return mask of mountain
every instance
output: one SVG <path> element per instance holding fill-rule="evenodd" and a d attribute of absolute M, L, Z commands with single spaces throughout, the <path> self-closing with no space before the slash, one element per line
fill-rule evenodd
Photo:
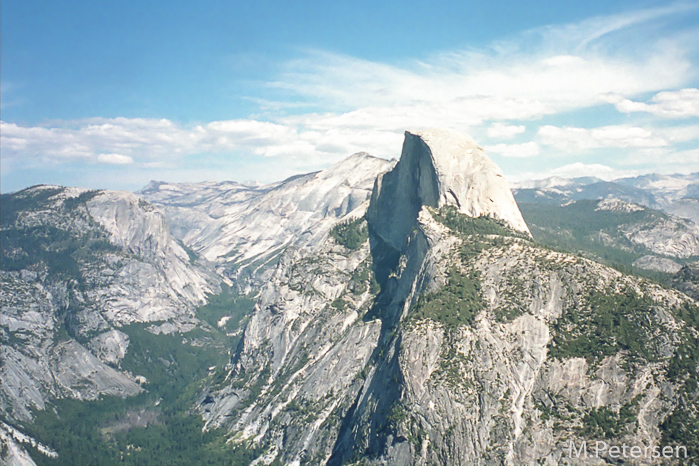
<path fill-rule="evenodd" d="M 666 175 L 652 174 L 629 178 L 624 178 L 615 180 L 616 184 L 627 186 L 654 192 L 661 207 L 665 207 L 680 199 L 687 198 L 695 198 L 699 197 L 699 173 L 693 173 L 691 174 L 684 174 Z"/>
<path fill-rule="evenodd" d="M 609 198 L 614 198 L 660 210 L 673 214 L 673 210 L 679 209 L 686 199 L 691 199 L 699 197 L 699 173 L 685 175 L 680 174 L 670 175 L 661 175 L 653 174 L 630 178 L 622 178 L 611 181 L 605 181 L 592 177 L 584 177 L 568 179 L 559 177 L 553 177 L 541 180 L 526 181 L 519 184 L 514 191 L 517 202 L 556 204 L 561 205 L 571 201 L 584 200 L 597 200 Z M 699 216 L 696 210 L 693 210 L 688 218 Z M 679 207 L 673 207 L 677 202 Z"/>
<path fill-rule="evenodd" d="M 367 215 L 367 219 L 378 235 L 395 249 L 401 249 L 408 238 L 408 232 L 417 226 L 417 214 L 423 206 L 438 208 L 450 205 L 456 207 L 457 211 L 470 217 L 486 216 L 501 220 L 508 226 L 518 231 L 530 233 L 500 170 L 471 139 L 454 132 L 439 130 L 418 132 L 406 132 L 401 158 L 394 170 L 378 178 L 373 192 L 371 207 Z"/>
<path fill-rule="evenodd" d="M 609 182 L 590 177 L 567 179 L 557 177 L 538 181 L 522 183 L 514 192 L 518 203 L 546 204 L 551 205 L 563 205 L 572 201 L 585 200 L 597 200 L 609 198 L 614 198 L 633 203 L 655 208 L 659 207 L 654 191 L 649 191 L 632 186 L 628 186 L 614 182 Z"/>
<path fill-rule="evenodd" d="M 1 421 L 2 459 L 17 464 L 326 464 L 509 464 L 597 464 L 616 461 L 607 450 L 600 458 L 571 458 L 571 447 L 602 440 L 610 445 L 686 448 L 690 462 L 699 460 L 699 307 L 690 295 L 696 291 L 694 223 L 619 197 L 573 201 L 569 185 L 563 203 L 517 203 L 499 169 L 470 138 L 446 130 L 407 131 L 399 162 L 390 162 L 359 153 L 324 170 L 264 186 L 233 183 L 152 183 L 136 194 L 39 186 L 2 197 Z M 618 270 L 625 264 L 670 261 L 681 268 L 666 285 Z M 599 180 L 576 180 L 579 189 Z M 7 363 L 17 353 L 22 363 Z"/>
<path fill-rule="evenodd" d="M 636 204 L 629 203 L 619 199 L 613 198 L 601 200 L 581 200 L 562 205 L 520 202 L 520 207 L 536 240 L 549 245 L 575 253 L 581 253 L 612 265 L 670 273 L 676 273 L 684 263 L 699 260 L 699 227 L 690 220 L 674 216 Z"/>
<path fill-rule="evenodd" d="M 132 338 L 124 329 L 141 324 L 150 334 L 188 332 L 201 324 L 193 310 L 205 303 L 208 295 L 220 291 L 220 280 L 208 263 L 196 259 L 174 240 L 169 233 L 166 220 L 156 208 L 131 193 L 88 190 L 53 186 L 38 186 L 0 197 L 2 208 L 1 230 L 2 254 L 0 308 L 1 355 L 0 376 L 0 414 L 5 421 L 28 422 L 34 419 L 37 410 L 48 409 L 52 402 L 59 399 L 96 400 L 104 396 L 129 397 L 142 393 L 151 375 L 123 370 L 121 363 L 129 349 Z M 23 438 L 18 430 L 2 424 L 5 438 Z"/>
<path fill-rule="evenodd" d="M 164 435 L 189 435 L 191 431 L 173 432 L 184 419 L 172 406 L 164 409 L 159 400 L 181 396 L 192 384 L 196 385 L 235 348 L 253 301 L 232 291 L 229 286 L 250 289 L 248 277 L 239 272 L 256 260 L 254 272 L 261 274 L 268 260 L 274 266 L 275 249 L 310 248 L 339 219 L 363 216 L 376 175 L 392 166 L 390 162 L 360 153 L 326 170 L 260 188 L 233 183 L 168 185 L 153 183 L 144 190 L 163 203 L 159 207 L 134 194 L 47 186 L 40 186 L 2 197 L 2 349 L 1 414 L 3 443 L 21 465 L 35 459 L 44 459 L 46 451 L 28 433 L 53 443 L 78 442 L 85 436 L 64 427 L 59 419 L 45 413 L 50 409 L 87 431 L 131 432 L 132 428 L 148 426 L 138 419 L 146 418 L 165 429 Z M 204 256 L 211 241 L 227 251 L 245 251 L 242 258 L 213 254 L 214 263 Z M 93 406 L 72 403 L 68 400 L 109 400 Z M 111 417 L 135 419 L 112 426 Z M 112 448 L 99 436 L 91 439 L 106 449 Z M 71 458 L 71 451 L 63 449 L 61 458 Z M 62 426 L 45 431 L 40 424 Z M 215 240 L 207 239 L 208 232 L 218 235 Z M 196 421 L 184 416 L 195 430 Z M 106 454 L 95 445 L 95 455 Z M 197 253 L 185 241 L 200 249 Z"/>
<path fill-rule="evenodd" d="M 606 263 L 640 271 L 644 270 L 664 274 L 676 274 L 684 265 L 698 260 L 699 228 L 699 200 L 691 197 L 699 192 L 699 173 L 685 175 L 646 175 L 633 178 L 623 178 L 608 182 L 591 177 L 568 179 L 557 177 L 520 183 L 515 191 L 515 196 L 527 222 L 533 230 L 536 240 L 570 251 L 590 254 Z"/>
<path fill-rule="evenodd" d="M 337 225 L 320 250 L 283 254 L 270 281 L 263 288 L 237 352 L 225 372 L 200 395 L 199 408 L 208 428 L 223 428 L 230 442 L 242 449 L 252 449 L 259 462 L 289 464 L 519 464 L 563 461 L 571 440 L 606 438 L 620 443 L 660 445 L 692 440 L 696 417 L 696 371 L 678 370 L 680 353 L 696 360 L 696 305 L 684 295 L 639 278 L 628 276 L 591 260 L 537 246 L 526 231 L 514 228 L 502 213 L 482 209 L 487 215 L 475 217 L 459 211 L 465 204 L 458 195 L 441 197 L 443 193 L 465 192 L 453 182 L 473 179 L 469 169 L 439 184 L 443 158 L 433 155 L 450 146 L 451 157 L 473 158 L 472 144 L 454 145 L 455 135 L 431 132 L 427 134 L 407 133 L 400 162 L 376 182 L 366 219 Z M 477 188 L 493 199 L 509 199 L 500 182 Z M 480 180 L 498 180 L 498 171 L 476 173 Z M 681 403 L 659 394 L 677 392 Z M 365 239 L 349 243 L 347 237 Z"/>
<path fill-rule="evenodd" d="M 152 183 L 138 193 L 145 199 L 162 208 L 167 215 L 173 228 L 173 234 L 196 253 L 217 264 L 225 276 L 235 279 L 240 286 L 251 283 L 258 286 L 266 280 L 264 272 L 272 268 L 285 249 L 290 247 L 313 248 L 323 242 L 331 227 L 339 220 L 364 216 L 375 178 L 390 168 L 392 163 L 363 153 L 358 153 L 321 172 L 293 177 L 282 182 L 264 186 L 247 186 L 233 183 L 181 184 Z"/>

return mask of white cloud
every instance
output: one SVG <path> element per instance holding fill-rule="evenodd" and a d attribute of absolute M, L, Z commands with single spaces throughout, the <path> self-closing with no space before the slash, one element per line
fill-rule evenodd
<path fill-rule="evenodd" d="M 540 146 L 535 142 L 531 141 L 526 143 L 516 144 L 500 144 L 484 147 L 488 153 L 495 153 L 510 158 L 527 158 L 539 155 L 540 151 Z"/>
<path fill-rule="evenodd" d="M 670 145 L 666 139 L 650 130 L 639 127 L 620 125 L 608 126 L 590 129 L 573 127 L 559 127 L 546 125 L 539 128 L 537 136 L 542 143 L 566 151 L 574 151 L 604 148 L 645 148 L 664 147 Z"/>
<path fill-rule="evenodd" d="M 647 128 L 625 125 L 614 125 L 588 129 L 575 127 L 558 127 L 550 125 L 544 125 L 538 129 L 537 137 L 540 143 L 565 151 L 572 152 L 594 149 L 617 148 L 638 149 L 671 148 L 673 144 L 697 140 L 699 139 L 699 125 L 692 125 L 661 128 Z"/>
<path fill-rule="evenodd" d="M 642 171 L 630 169 L 619 169 L 603 164 L 575 162 L 552 169 L 538 172 L 522 173 L 515 177 L 510 177 L 513 179 L 516 186 L 523 187 L 528 186 L 527 181 L 544 179 L 554 177 L 561 178 L 596 177 L 606 181 L 610 181 L 621 178 L 640 175 Z"/>
<path fill-rule="evenodd" d="M 430 126 L 470 127 L 491 120 L 530 120 L 571 110 L 597 105 L 604 101 L 601 97 L 610 94 L 631 95 L 682 85 L 686 77 L 687 60 L 682 56 L 649 50 L 639 61 L 622 60 L 618 57 L 601 55 L 591 51 L 579 51 L 577 55 L 553 54 L 544 49 L 532 52 L 496 53 L 491 54 L 466 52 L 434 57 L 427 63 L 415 63 L 398 67 L 349 57 L 317 52 L 310 53 L 306 59 L 293 62 L 290 70 L 274 85 L 294 92 L 301 98 L 325 108 L 336 108 L 340 115 L 351 115 L 365 125 L 385 127 L 384 114 L 409 117 L 413 125 Z"/>
<path fill-rule="evenodd" d="M 525 132 L 525 125 L 506 125 L 499 122 L 494 123 L 488 128 L 486 133 L 488 137 L 493 138 L 497 138 L 508 139 L 512 138 L 517 135 Z"/>
<path fill-rule="evenodd" d="M 334 117 L 314 117 L 307 121 L 290 119 L 282 123 L 247 120 L 214 121 L 203 125 L 188 127 L 163 119 L 131 119 L 123 118 L 62 122 L 52 127 L 24 127 L 14 123 L 0 122 L 0 140 L 3 161 L 12 163 L 4 166 L 13 167 L 20 163 L 39 165 L 46 162 L 56 164 L 71 162 L 120 165 L 135 164 L 142 168 L 176 168 L 186 156 L 206 154 L 242 155 L 281 158 L 286 167 L 298 165 L 297 159 L 305 161 L 303 166 L 315 167 L 332 162 L 356 152 L 369 150 L 387 157 L 399 156 L 402 133 L 335 123 Z M 277 162 L 272 172 L 285 169 Z"/>
<path fill-rule="evenodd" d="M 124 165 L 133 163 L 133 159 L 129 156 L 121 154 L 112 153 L 108 154 L 99 154 L 97 157 L 97 161 L 101 163 L 111 164 L 118 165 Z"/>
<path fill-rule="evenodd" d="M 667 91 L 658 93 L 650 99 L 650 103 L 638 102 L 634 101 L 615 95 L 610 96 L 607 98 L 609 102 L 614 104 L 619 111 L 624 113 L 641 112 L 646 112 L 658 116 L 668 118 L 682 118 L 695 117 L 699 116 L 699 89 L 693 88 L 688 88 L 677 91 Z"/>
<path fill-rule="evenodd" d="M 551 176 L 558 176 L 566 178 L 571 178 L 585 176 L 590 176 L 599 178 L 608 181 L 624 177 L 634 176 L 638 174 L 636 170 L 618 169 L 602 164 L 587 164 L 580 162 L 576 162 L 550 170 Z"/>
<path fill-rule="evenodd" d="M 407 127 L 447 126 L 457 129 L 471 127 L 492 121 L 531 120 L 567 111 L 594 106 L 607 101 L 610 94 L 628 97 L 639 94 L 680 87 L 688 82 L 692 63 L 688 56 L 697 46 L 685 37 L 665 37 L 657 41 L 648 37 L 648 24 L 698 8 L 687 5 L 673 5 L 668 7 L 649 9 L 608 17 L 596 18 L 569 25 L 545 27 L 530 31 L 480 50 L 471 49 L 441 53 L 423 59 L 390 64 L 320 51 L 309 51 L 305 57 L 288 62 L 284 72 L 269 86 L 291 92 L 299 100 L 342 116 L 349 115 L 352 122 L 397 130 L 396 123 L 405 129 L 404 120 L 411 119 Z M 613 35 L 626 31 L 630 36 L 619 42 Z M 398 116 L 385 121 L 386 114 Z"/>

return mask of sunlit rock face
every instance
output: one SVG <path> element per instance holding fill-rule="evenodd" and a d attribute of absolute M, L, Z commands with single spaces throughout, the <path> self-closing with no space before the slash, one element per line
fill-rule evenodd
<path fill-rule="evenodd" d="M 448 130 L 433 129 L 424 131 L 410 131 L 406 132 L 400 161 L 392 171 L 378 178 L 373 195 L 372 204 L 367 216 L 377 233 L 397 249 L 401 249 L 408 232 L 415 226 L 418 213 L 423 206 L 440 208 L 449 205 L 456 207 L 460 213 L 473 217 L 485 216 L 501 220 L 516 231 L 529 232 L 501 170 L 486 156 L 482 148 L 467 136 Z"/>
<path fill-rule="evenodd" d="M 321 246 L 330 229 L 338 220 L 360 217 L 365 213 L 376 177 L 390 169 L 394 163 L 363 153 L 357 153 L 321 171 L 292 177 L 281 182 L 261 186 L 243 185 L 235 183 L 186 183 L 176 184 L 153 182 L 138 193 L 165 211 L 170 221 L 174 235 L 199 254 L 216 264 L 225 275 L 236 281 L 240 288 L 260 286 L 269 278 L 270 270 L 288 246 L 312 250 Z"/>

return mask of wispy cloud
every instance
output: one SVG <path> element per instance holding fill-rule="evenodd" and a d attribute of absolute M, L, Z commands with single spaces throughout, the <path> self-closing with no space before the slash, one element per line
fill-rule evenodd
<path fill-rule="evenodd" d="M 671 91 L 661 92 L 652 97 L 649 103 L 632 101 L 617 95 L 611 95 L 606 99 L 612 104 L 622 113 L 645 112 L 658 116 L 668 118 L 686 118 L 699 116 L 699 89 L 693 88 L 689 88 L 676 91 Z"/>
<path fill-rule="evenodd" d="M 605 120 L 603 113 L 642 114 L 648 118 L 693 118 L 699 116 L 699 92 L 696 88 L 697 67 L 693 60 L 699 47 L 692 34 L 675 34 L 666 24 L 698 11 L 697 4 L 679 3 L 669 6 L 586 20 L 575 24 L 551 26 L 530 31 L 483 48 L 441 52 L 419 60 L 384 63 L 313 49 L 284 64 L 282 72 L 262 86 L 287 96 L 281 103 L 265 100 L 267 95 L 249 97 L 258 100 L 266 118 L 246 118 L 190 124 L 161 119 L 120 118 L 76 121 L 30 126 L 3 121 L 0 138 L 4 168 L 47 160 L 57 164 L 80 161 L 92 166 L 117 164 L 148 169 L 159 167 L 187 168 L 192 156 L 203 154 L 244 154 L 275 159 L 272 165 L 281 173 L 302 159 L 306 166 L 320 167 L 357 151 L 367 151 L 382 157 L 398 156 L 404 129 L 441 126 L 469 133 L 503 161 L 545 159 L 550 162 L 540 170 L 553 170 L 550 154 L 555 151 L 564 167 L 582 168 L 602 172 L 607 165 L 588 163 L 579 167 L 572 161 L 578 152 L 609 148 L 632 150 L 660 150 L 681 157 L 682 152 L 674 145 L 697 139 L 697 126 L 668 127 L 649 119 L 640 124 L 613 124 Z M 555 118 L 591 108 L 604 109 L 599 118 L 584 125 L 559 124 Z M 523 139 L 527 132 L 535 135 L 532 141 Z"/>
<path fill-rule="evenodd" d="M 526 129 L 524 125 L 507 125 L 499 122 L 495 122 L 487 129 L 486 133 L 488 137 L 498 139 L 509 139 L 514 137 L 517 135 L 524 133 Z"/>
<path fill-rule="evenodd" d="M 107 154 L 99 154 L 97 157 L 97 161 L 101 163 L 107 164 L 120 165 L 126 165 L 134 163 L 132 157 L 126 155 L 113 153 Z"/>
<path fill-rule="evenodd" d="M 164 119 L 129 119 L 125 118 L 101 119 L 82 121 L 71 121 L 49 127 L 37 126 L 27 127 L 0 121 L 0 133 L 3 160 L 16 162 L 36 160 L 55 163 L 120 164 L 136 163 L 145 168 L 172 166 L 188 156 L 200 154 L 242 154 L 281 158 L 301 157 L 316 163 L 336 160 L 369 147 L 399 149 L 400 139 L 398 135 L 373 131 L 357 132 L 356 128 L 346 129 L 332 127 L 300 129 L 298 125 L 249 120 L 214 121 L 204 125 L 186 126 Z"/>
<path fill-rule="evenodd" d="M 656 128 L 650 129 L 636 126 L 620 125 L 613 125 L 589 129 L 576 127 L 559 127 L 546 125 L 539 128 L 537 135 L 542 144 L 548 145 L 564 151 L 573 152 L 592 149 L 611 148 L 650 148 L 669 147 L 674 143 L 699 140 L 699 125 L 684 126 L 665 128 Z"/>
<path fill-rule="evenodd" d="M 501 155 L 508 158 L 527 158 L 534 157 L 540 154 L 540 147 L 535 141 L 528 142 L 517 144 L 500 144 L 484 147 L 488 153 L 493 153 Z"/>

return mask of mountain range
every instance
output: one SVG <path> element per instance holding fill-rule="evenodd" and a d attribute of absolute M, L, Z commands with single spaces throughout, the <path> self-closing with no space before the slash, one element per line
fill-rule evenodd
<path fill-rule="evenodd" d="M 407 131 L 399 161 L 387 161 L 360 152 L 324 170 L 269 184 L 151 182 L 136 194 L 41 185 L 0 197 L 2 248 L 0 311 L 0 454 L 4 464 L 289 464 L 404 464 L 600 464 L 617 461 L 608 449 L 601 457 L 573 457 L 570 446 L 599 441 L 621 446 L 685 448 L 687 464 L 699 461 L 699 195 L 699 175 L 645 176 L 607 182 L 594 178 L 550 179 L 520 184 L 511 191 L 501 171 L 472 139 L 448 130 Z M 634 458 L 638 464 L 676 464 L 676 459 Z"/>

